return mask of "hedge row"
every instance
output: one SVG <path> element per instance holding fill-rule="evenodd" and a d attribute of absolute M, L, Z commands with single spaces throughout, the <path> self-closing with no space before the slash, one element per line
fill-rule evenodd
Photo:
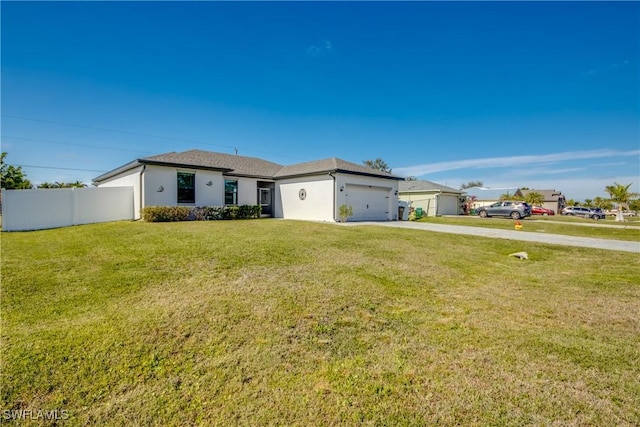
<path fill-rule="evenodd" d="M 149 222 L 166 222 L 181 221 L 204 220 L 220 220 L 243 219 L 259 218 L 261 213 L 261 205 L 243 205 L 241 206 L 215 206 L 197 207 L 175 206 L 152 206 L 143 208 L 141 213 L 144 221 Z"/>

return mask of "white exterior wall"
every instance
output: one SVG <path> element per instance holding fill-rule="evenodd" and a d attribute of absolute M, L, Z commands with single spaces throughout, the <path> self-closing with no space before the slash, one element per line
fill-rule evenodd
<path fill-rule="evenodd" d="M 99 184 L 98 188 L 113 187 L 133 187 L 134 209 L 134 219 L 139 219 L 141 216 L 140 211 L 143 206 L 141 206 L 141 178 L 140 178 L 143 167 L 139 166 L 131 170 L 116 178 L 108 180 Z"/>
<path fill-rule="evenodd" d="M 435 193 L 425 192 L 416 192 L 414 193 L 404 193 L 400 195 L 400 200 L 410 202 L 410 206 L 414 208 L 422 208 L 423 212 L 423 216 L 450 215 L 459 215 L 459 196 L 452 194 Z"/>
<path fill-rule="evenodd" d="M 400 200 L 408 202 L 410 207 L 415 209 L 422 208 L 423 212 L 423 216 L 435 216 L 437 209 L 436 203 L 437 205 L 435 194 L 423 193 L 404 193 L 399 196 Z"/>
<path fill-rule="evenodd" d="M 178 205 L 177 200 L 177 171 L 193 173 L 196 171 L 194 170 L 178 169 L 173 167 L 153 166 L 148 164 L 144 172 L 144 192 L 143 207 L 152 206 L 174 206 Z"/>
<path fill-rule="evenodd" d="M 348 203 L 346 192 L 347 185 L 357 185 L 378 187 L 387 191 L 389 196 L 388 216 L 387 220 L 398 220 L 398 181 L 389 179 L 339 173 L 341 174 L 336 174 L 336 182 L 337 186 L 336 193 L 336 207 L 335 218 L 339 218 L 339 206 Z M 339 190 L 344 187 L 343 191 Z"/>
<path fill-rule="evenodd" d="M 254 205 L 258 204 L 257 195 L 257 179 L 241 177 L 226 177 L 225 179 L 238 181 L 238 205 Z M 223 190 L 224 193 L 224 187 Z"/>
<path fill-rule="evenodd" d="M 144 172 L 144 199 L 143 206 L 220 206 L 224 204 L 224 180 L 221 172 L 213 171 L 186 169 L 180 168 L 148 165 Z M 177 199 L 177 172 L 195 173 L 195 203 L 178 204 Z M 206 185 L 211 181 L 211 186 Z"/>
<path fill-rule="evenodd" d="M 195 177 L 195 192 L 196 206 L 220 206 L 224 204 L 224 180 L 221 172 L 214 171 L 198 170 Z M 176 184 L 175 202 L 177 202 L 177 169 L 175 178 Z M 210 181 L 212 185 L 207 185 Z"/>
<path fill-rule="evenodd" d="M 305 177 L 301 177 L 279 180 L 275 184 L 276 190 L 274 212 L 274 216 L 280 218 L 310 220 L 331 221 L 335 221 L 337 216 L 334 210 L 334 181 L 332 177 L 327 174 Z M 303 201 L 299 197 L 300 188 L 306 190 L 306 197 Z"/>
<path fill-rule="evenodd" d="M 16 190 L 2 190 L 3 209 L 2 228 L 5 231 L 35 230 L 91 223 L 134 219 L 134 206 L 133 187 L 106 187 L 104 188 L 74 188 L 52 189 Z"/>

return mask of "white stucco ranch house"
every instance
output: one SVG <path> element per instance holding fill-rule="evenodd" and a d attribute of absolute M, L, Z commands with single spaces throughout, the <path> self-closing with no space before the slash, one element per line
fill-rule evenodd
<path fill-rule="evenodd" d="M 135 219 L 140 218 L 140 210 L 147 206 L 189 206 L 262 205 L 262 215 L 278 218 L 328 221 L 339 221 L 339 207 L 344 204 L 352 205 L 353 215 L 349 221 L 382 220 L 396 220 L 398 215 L 398 184 L 403 178 L 336 158 L 327 159 L 284 166 L 257 158 L 198 150 L 174 152 L 138 159 L 95 178 L 94 183 L 99 187 L 133 187 Z"/>

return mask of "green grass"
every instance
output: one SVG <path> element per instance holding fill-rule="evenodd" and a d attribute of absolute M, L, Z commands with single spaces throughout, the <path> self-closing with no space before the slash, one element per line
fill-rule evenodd
<path fill-rule="evenodd" d="M 2 233 L 2 361 L 0 410 L 66 410 L 71 418 L 64 425 L 435 425 L 640 425 L 640 317 L 640 264 L 633 254 L 368 226 L 356 227 L 278 220 L 173 223 L 110 223 L 24 233 Z M 522 262 L 506 254 L 526 249 L 532 259 Z"/>
<path fill-rule="evenodd" d="M 606 220 L 595 221 L 588 219 L 556 215 L 547 217 L 535 216 L 520 220 L 524 231 L 585 237 L 601 238 L 617 240 L 636 241 L 640 242 L 640 223 L 629 221 L 622 223 Z M 499 229 L 514 230 L 514 219 L 500 217 L 482 218 L 475 216 L 448 216 L 444 217 L 423 217 L 418 221 L 437 224 L 460 225 Z M 599 227 L 602 225 L 612 226 L 614 227 Z"/>

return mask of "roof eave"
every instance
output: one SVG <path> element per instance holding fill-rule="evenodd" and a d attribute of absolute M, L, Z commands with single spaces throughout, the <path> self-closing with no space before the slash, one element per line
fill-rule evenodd
<path fill-rule="evenodd" d="M 310 172 L 299 173 L 284 175 L 276 175 L 274 179 L 284 179 L 298 177 L 320 175 L 324 174 L 337 173 L 342 173 L 356 175 L 373 177 L 385 179 L 400 180 L 404 180 L 404 178 L 395 176 L 388 176 L 362 172 L 353 171 L 337 168 L 332 169 L 321 170 Z"/>
<path fill-rule="evenodd" d="M 99 183 L 104 181 L 117 175 L 135 168 L 142 165 L 139 158 L 135 160 L 117 168 L 111 171 L 105 173 L 97 177 L 92 179 L 92 182 Z"/>
<path fill-rule="evenodd" d="M 372 173 L 361 172 L 357 171 L 353 171 L 341 169 L 336 169 L 335 172 L 338 173 L 343 173 L 363 176 L 376 177 L 374 178 L 390 179 L 398 181 L 404 181 L 405 179 L 404 177 L 400 177 L 392 175 L 383 175 Z"/>
<path fill-rule="evenodd" d="M 208 166 L 188 164 L 181 163 L 175 162 L 168 162 L 143 159 L 138 160 L 141 164 L 157 166 L 175 167 L 188 169 L 205 170 L 225 172 L 230 172 L 234 170 L 229 168 Z"/>
<path fill-rule="evenodd" d="M 224 174 L 225 176 L 236 177 L 240 177 L 253 178 L 257 179 L 273 181 L 275 180 L 273 176 L 269 175 L 249 174 L 239 173 L 229 172 L 225 172 Z"/>
<path fill-rule="evenodd" d="M 399 193 L 417 193 L 434 192 L 452 194 L 461 194 L 464 192 L 460 191 L 444 190 L 440 189 L 420 190 L 402 190 L 398 189 Z"/>

